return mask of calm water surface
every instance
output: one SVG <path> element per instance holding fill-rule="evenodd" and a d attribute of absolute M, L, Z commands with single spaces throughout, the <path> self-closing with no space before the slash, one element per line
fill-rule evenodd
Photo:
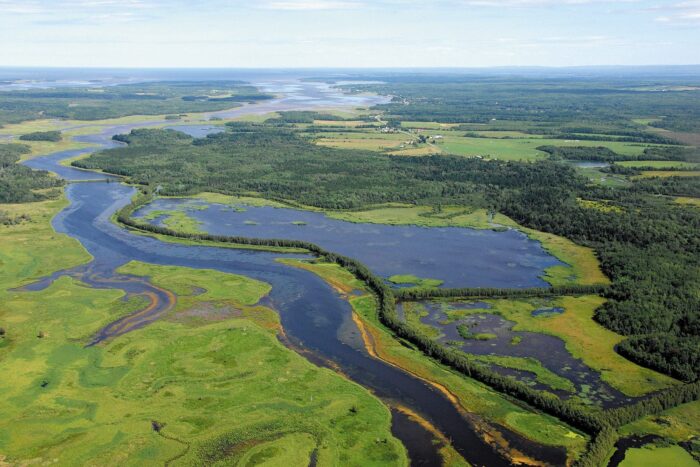
<path fill-rule="evenodd" d="M 139 293 L 153 286 L 134 277 L 115 273 L 116 268 L 133 260 L 156 264 L 216 270 L 244 275 L 271 283 L 272 290 L 266 304 L 277 310 L 293 348 L 304 349 L 303 355 L 311 354 L 317 363 L 332 362 L 354 381 L 364 386 L 391 405 L 398 403 L 415 411 L 432 423 L 453 442 L 454 446 L 471 464 L 489 466 L 509 465 L 502 453 L 482 440 L 475 423 L 476 417 L 461 415 L 447 398 L 428 384 L 399 369 L 369 356 L 366 352 L 352 319 L 349 303 L 334 292 L 323 280 L 308 272 L 278 264 L 275 259 L 284 256 L 297 256 L 246 250 L 174 244 L 134 234 L 112 223 L 109 216 L 129 202 L 135 189 L 116 183 L 109 183 L 113 177 L 61 166 L 59 161 L 79 155 L 82 151 L 67 151 L 27 161 L 28 166 L 50 170 L 71 181 L 101 179 L 97 182 L 71 184 L 65 189 L 71 204 L 54 219 L 53 224 L 56 230 L 78 239 L 95 258 L 90 264 L 57 273 L 29 287 L 34 290 L 42 288 L 61 275 L 80 277 L 97 286 L 121 288 L 130 293 Z M 274 100 L 279 104 L 276 109 L 271 101 L 246 109 L 251 113 L 292 108 L 310 108 L 339 102 L 342 96 L 321 86 L 305 83 L 288 83 L 287 96 Z M 408 418 L 394 415 L 392 431 L 406 445 L 413 464 L 435 465 L 438 458 L 434 444 L 415 441 L 429 436 L 419 426 Z M 511 447 L 550 464 L 562 465 L 567 455 L 563 449 L 535 444 L 503 428 L 498 428 Z M 117 144 L 110 139 L 113 134 L 128 132 L 133 128 L 160 124 L 164 122 L 154 121 L 135 125 L 105 127 L 103 133 L 80 138 L 100 148 L 113 147 Z M 134 329 L 146 324 L 158 316 L 147 315 L 130 322 Z M 115 329 L 108 326 L 95 336 L 95 342 L 120 334 L 106 332 Z M 217 113 L 241 115 L 247 110 L 239 108 Z M 353 106 L 369 97 L 352 97 L 348 102 Z"/>
<path fill-rule="evenodd" d="M 209 233 L 220 235 L 292 239 L 312 242 L 326 249 L 357 259 L 381 276 L 388 277 L 398 274 L 412 274 L 418 277 L 442 280 L 445 287 L 505 287 L 512 288 L 548 286 L 541 278 L 546 268 L 562 263 L 545 251 L 539 242 L 532 241 L 524 234 L 515 230 L 498 231 L 448 227 L 444 228 L 355 223 L 332 219 L 321 213 L 285 208 L 220 205 L 182 199 L 159 199 L 135 213 L 137 217 L 161 210 L 185 210 L 188 215 L 201 223 L 200 228 Z M 162 217 L 151 220 L 156 224 L 162 223 Z"/>

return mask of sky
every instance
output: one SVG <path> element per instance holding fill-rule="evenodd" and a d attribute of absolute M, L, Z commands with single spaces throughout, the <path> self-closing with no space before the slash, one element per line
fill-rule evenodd
<path fill-rule="evenodd" d="M 337 67 L 452 67 L 700 64 L 700 0 L 621 0 L 613 1 L 591 0 L 269 0 L 248 1 L 230 0 L 0 0 L 0 66 L 109 67 Z"/>

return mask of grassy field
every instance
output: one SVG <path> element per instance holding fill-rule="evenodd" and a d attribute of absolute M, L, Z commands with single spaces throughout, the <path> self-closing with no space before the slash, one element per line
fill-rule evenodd
<path fill-rule="evenodd" d="M 678 169 L 694 169 L 699 167 L 700 165 L 696 163 L 679 161 L 623 161 L 619 162 L 616 162 L 617 165 L 636 168 L 641 167 L 651 167 L 657 169 L 673 168 Z"/>
<path fill-rule="evenodd" d="M 687 467 L 698 467 L 698 462 L 685 450 L 679 446 L 663 446 L 648 445 L 641 448 L 633 448 L 626 451 L 624 460 L 620 463 L 620 467 L 655 467 L 662 466 Z"/>
<path fill-rule="evenodd" d="M 379 122 L 368 122 L 361 120 L 314 120 L 313 124 L 317 126 L 332 127 L 342 127 L 355 128 L 359 126 L 368 125 L 379 125 Z"/>
<path fill-rule="evenodd" d="M 60 141 L 22 141 L 18 139 L 19 136 L 35 132 L 56 131 L 60 131 L 73 125 L 73 123 L 69 121 L 50 119 L 52 120 L 39 120 L 29 121 L 17 124 L 11 124 L 0 128 L 0 136 L 13 136 L 16 138 L 6 139 L 2 141 L 20 143 L 29 146 L 31 150 L 29 153 L 23 155 L 21 160 L 26 160 L 37 156 L 60 151 L 82 149 L 90 146 L 90 144 L 73 141 L 72 138 L 65 137 Z"/>
<path fill-rule="evenodd" d="M 625 426 L 620 429 L 620 433 L 624 436 L 632 435 L 655 434 L 671 440 L 675 442 L 684 442 L 700 435 L 700 401 L 695 401 L 665 411 L 658 415 L 650 416 L 645 417 Z"/>
<path fill-rule="evenodd" d="M 552 417 L 528 410 L 473 380 L 466 378 L 426 357 L 420 352 L 400 343 L 390 333 L 378 320 L 375 299 L 363 289 L 363 284 L 347 271 L 334 264 L 323 264 L 311 263 L 298 260 L 283 260 L 288 264 L 310 270 L 326 280 L 340 292 L 345 293 L 353 308 L 358 325 L 362 328 L 370 354 L 374 355 L 417 376 L 433 383 L 437 390 L 442 391 L 462 409 L 484 417 L 482 433 L 487 434 L 498 428 L 491 423 L 501 424 L 539 443 L 566 447 L 571 457 L 575 457 L 584 447 L 586 438 Z M 360 291 L 361 295 L 348 295 L 348 291 Z"/>
<path fill-rule="evenodd" d="M 388 154 L 398 156 L 423 156 L 437 154 L 442 153 L 441 149 L 437 146 L 432 144 L 428 145 L 408 146 L 404 149 L 395 150 L 388 152 Z"/>
<path fill-rule="evenodd" d="M 700 198 L 682 197 L 676 197 L 675 202 L 679 204 L 692 206 L 699 207 L 700 207 Z"/>
<path fill-rule="evenodd" d="M 674 177 L 700 177 L 700 170 L 688 171 L 674 171 L 655 170 L 651 171 L 644 171 L 638 178 L 648 178 L 657 177 L 661 178 Z"/>
<path fill-rule="evenodd" d="M 369 132 L 346 133 L 323 133 L 323 136 L 315 140 L 316 144 L 329 147 L 344 149 L 358 149 L 376 151 L 386 151 L 403 149 L 402 145 L 409 148 L 404 143 L 411 140 L 410 136 L 400 133 L 381 133 L 377 131 L 367 131 Z"/>
<path fill-rule="evenodd" d="M 501 226 L 517 226 L 514 222 L 505 216 L 496 213 L 492 220 L 487 209 L 477 209 L 461 206 L 444 206 L 441 211 L 437 212 L 430 207 L 424 206 L 399 205 L 379 206 L 373 209 L 358 211 L 328 211 L 327 215 L 332 218 L 351 222 L 387 224 L 392 225 L 415 225 L 425 227 L 466 227 L 484 229 L 489 229 Z"/>
<path fill-rule="evenodd" d="M 7 288 L 23 285 L 58 270 L 88 262 L 93 258 L 78 242 L 64 235 L 57 234 L 50 226 L 51 218 L 68 204 L 66 200 L 64 198 L 34 203 L 0 205 L 0 210 L 9 213 L 12 218 L 24 214 L 30 216 L 32 221 L 13 226 L 0 226 L 0 234 L 2 238 L 0 245 L 0 283 L 7 287 L 0 287 L 0 295 Z"/>
<path fill-rule="evenodd" d="M 512 330 L 543 333 L 559 337 L 564 341 L 567 349 L 574 357 L 582 360 L 586 365 L 599 372 L 604 381 L 629 396 L 638 396 L 676 384 L 675 380 L 656 372 L 639 366 L 622 357 L 614 351 L 614 347 L 624 338 L 593 321 L 593 312 L 605 300 L 597 296 L 581 296 L 579 297 L 560 297 L 551 301 L 547 306 L 564 308 L 564 313 L 547 316 L 532 316 L 532 312 L 539 307 L 529 299 L 517 300 L 502 299 L 492 300 L 483 300 L 493 307 L 487 312 L 498 314 L 516 323 Z M 470 313 L 483 312 L 483 310 L 460 310 L 449 312 L 454 317 Z"/>
<path fill-rule="evenodd" d="M 0 324 L 7 332 L 0 345 L 0 372 L 13 377 L 0 380 L 0 414 L 0 452 L 11 465 L 51 463 L 55 465 L 156 465 L 169 461 L 176 466 L 243 462 L 298 465 L 307 465 L 313 450 L 317 453 L 318 465 L 406 465 L 405 449 L 390 435 L 390 412 L 364 389 L 325 369 L 320 369 L 280 344 L 275 335 L 280 326 L 275 312 L 254 304 L 269 291 L 269 285 L 243 277 L 215 272 L 130 263 L 122 271 L 150 277 L 155 284 L 178 293 L 178 305 L 170 317 L 100 346 L 85 348 L 84 343 L 96 330 L 140 305 L 138 300 L 122 301 L 122 291 L 92 289 L 72 279 L 62 278 L 42 292 L 16 292 L 7 290 L 45 274 L 89 260 L 89 256 L 76 241 L 52 231 L 47 221 L 66 204 L 62 200 L 24 205 L 1 205 L 2 210 L 31 213 L 33 221 L 13 227 L 1 227 L 3 240 L 0 244 Z"/>
<path fill-rule="evenodd" d="M 592 182 L 599 185 L 610 187 L 624 187 L 630 184 L 626 177 L 618 174 L 612 174 L 604 172 L 596 168 L 586 167 L 577 167 L 577 171 L 586 177 Z"/>
<path fill-rule="evenodd" d="M 646 147 L 655 146 L 651 144 L 633 143 L 610 141 L 568 140 L 542 138 L 530 135 L 526 138 L 480 138 L 449 135 L 445 135 L 443 141 L 438 145 L 447 153 L 471 157 L 480 156 L 488 158 L 507 160 L 534 160 L 547 157 L 546 153 L 535 148 L 545 145 L 568 147 L 582 146 L 587 147 L 606 147 L 620 154 L 627 155 L 640 155 Z"/>

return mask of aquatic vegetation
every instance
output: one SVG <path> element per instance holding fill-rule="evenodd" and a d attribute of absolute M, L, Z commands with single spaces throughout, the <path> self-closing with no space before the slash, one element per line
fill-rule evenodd
<path fill-rule="evenodd" d="M 481 415 L 487 419 L 501 424 L 531 439 L 544 444 L 566 446 L 570 457 L 576 457 L 580 453 L 586 438 L 582 433 L 575 431 L 548 415 L 529 411 L 511 402 L 506 398 L 492 391 L 478 382 L 463 376 L 427 357 L 419 351 L 397 341 L 381 322 L 374 297 L 370 295 L 366 285 L 345 269 L 334 263 L 322 263 L 297 260 L 282 260 L 286 263 L 312 271 L 326 280 L 338 290 L 361 290 L 364 294 L 357 296 L 349 296 L 349 300 L 357 316 L 371 339 L 371 349 L 378 357 L 445 388 L 456 397 L 460 405 L 469 412 Z M 340 287 L 339 282 L 347 284 Z"/>
<path fill-rule="evenodd" d="M 394 275 L 389 277 L 388 281 L 395 284 L 406 285 L 410 285 L 418 287 L 436 287 L 440 286 L 443 282 L 442 280 L 432 279 L 420 278 L 414 275 L 406 274 L 401 275 Z"/>
<path fill-rule="evenodd" d="M 201 222 L 194 219 L 187 213 L 185 209 L 179 209 L 177 210 L 155 210 L 148 213 L 142 218 L 149 220 L 158 220 L 165 226 L 172 229 L 188 233 L 196 233 L 201 232 Z"/>
<path fill-rule="evenodd" d="M 123 267 L 121 271 L 148 276 L 156 283 L 178 292 L 178 305 L 170 317 L 101 346 L 83 347 L 91 333 L 141 304 L 122 300 L 123 291 L 91 289 L 66 276 L 39 292 L 5 291 L 69 264 L 78 264 L 90 258 L 76 241 L 51 230 L 48 220 L 65 205 L 64 199 L 10 207 L 32 211 L 32 222 L 4 228 L 0 257 L 7 267 L 0 268 L 0 325 L 6 331 L 0 346 L 0 369 L 14 378 L 1 380 L 0 450 L 8 463 L 56 459 L 63 464 L 95 463 L 112 466 L 123 461 L 123 456 L 140 463 L 202 464 L 215 459 L 229 461 L 264 457 L 274 463 L 309 462 L 312 450 L 320 463 L 403 464 L 407 462 L 404 448 L 390 433 L 390 415 L 387 409 L 365 390 L 326 369 L 318 368 L 280 343 L 275 336 L 280 326 L 275 312 L 255 304 L 269 289 L 269 285 L 243 277 L 210 271 L 132 263 Z M 280 449 L 293 443 L 296 449 Z M 217 449 L 235 444 L 236 449 Z"/>
<path fill-rule="evenodd" d="M 473 324 L 463 324 L 465 323 L 457 325 L 457 330 L 460 336 L 465 339 L 486 340 L 490 340 L 496 338 L 496 335 L 492 333 L 476 333 L 472 332 Z"/>
<path fill-rule="evenodd" d="M 536 332 L 554 335 L 564 340 L 567 349 L 576 358 L 580 358 L 584 363 L 600 373 L 603 380 L 624 393 L 633 396 L 637 396 L 674 385 L 675 381 L 661 374 L 637 365 L 624 358 L 615 352 L 615 347 L 624 338 L 599 325 L 593 318 L 594 311 L 605 299 L 591 295 L 578 297 L 561 297 L 553 300 L 549 306 L 564 308 L 564 313 L 547 316 L 533 316 L 533 312 L 539 307 L 526 300 L 485 300 L 493 306 L 493 311 L 501 314 L 504 318 L 515 322 L 514 330 Z"/>

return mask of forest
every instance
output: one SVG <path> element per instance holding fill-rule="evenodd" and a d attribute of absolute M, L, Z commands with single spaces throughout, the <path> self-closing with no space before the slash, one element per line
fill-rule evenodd
<path fill-rule="evenodd" d="M 57 191 L 51 189 L 63 186 L 64 182 L 45 171 L 36 171 L 17 163 L 22 155 L 29 152 L 28 146 L 21 144 L 0 144 L 0 203 L 22 203 L 36 201 L 59 195 Z M 2 223 L 13 223 L 13 219 L 6 216 L 0 216 Z"/>
<path fill-rule="evenodd" d="M 633 87 L 628 79 L 616 80 L 610 77 L 584 79 L 580 78 L 525 76 L 483 76 L 476 74 L 445 74 L 441 76 L 422 74 L 381 75 L 359 75 L 357 79 L 382 81 L 384 83 L 342 86 L 351 91 L 371 91 L 394 96 L 391 103 L 379 106 L 389 116 L 408 121 L 433 121 L 447 123 L 467 123 L 494 124 L 517 121 L 527 130 L 551 134 L 570 133 L 591 133 L 600 134 L 611 130 L 636 131 L 640 128 L 629 120 L 645 115 L 659 115 L 665 117 L 651 123 L 656 127 L 678 131 L 697 131 L 700 127 L 700 110 L 694 99 L 695 91 L 653 92 L 644 89 L 643 84 L 675 84 L 674 78 L 653 77 L 636 79 Z"/>
<path fill-rule="evenodd" d="M 697 191 L 697 179 L 676 177 L 672 183 L 661 179 L 647 179 L 619 189 L 591 184 L 570 165 L 554 161 L 531 163 L 492 161 L 451 156 L 393 157 L 356 150 L 339 150 L 316 146 L 299 137 L 292 129 L 260 124 L 233 124 L 228 131 L 197 140 L 176 131 L 136 130 L 117 138 L 129 146 L 113 149 L 73 163 L 82 168 L 98 168 L 125 176 L 137 184 L 162 186 L 162 195 L 181 195 L 209 191 L 231 194 L 256 194 L 272 199 L 292 200 L 306 205 L 336 209 L 351 209 L 389 201 L 429 205 L 456 204 L 489 208 L 504 213 L 526 227 L 558 234 L 595 249 L 612 284 L 604 293 L 608 301 L 596 312 L 596 319 L 610 329 L 629 337 L 618 349 L 628 358 L 686 381 L 697 380 L 700 363 L 700 263 L 700 211 L 673 203 L 672 197 Z M 596 209 L 579 203 L 580 199 L 617 207 L 613 209 Z"/>
<path fill-rule="evenodd" d="M 5 91 L 0 93 L 0 125 L 42 118 L 60 118 L 82 120 L 93 120 L 135 115 L 176 114 L 186 112 L 197 112 L 229 109 L 241 103 L 267 99 L 272 96 L 259 92 L 256 88 L 239 81 L 174 82 L 156 82 L 121 85 L 99 88 L 41 89 Z"/>

